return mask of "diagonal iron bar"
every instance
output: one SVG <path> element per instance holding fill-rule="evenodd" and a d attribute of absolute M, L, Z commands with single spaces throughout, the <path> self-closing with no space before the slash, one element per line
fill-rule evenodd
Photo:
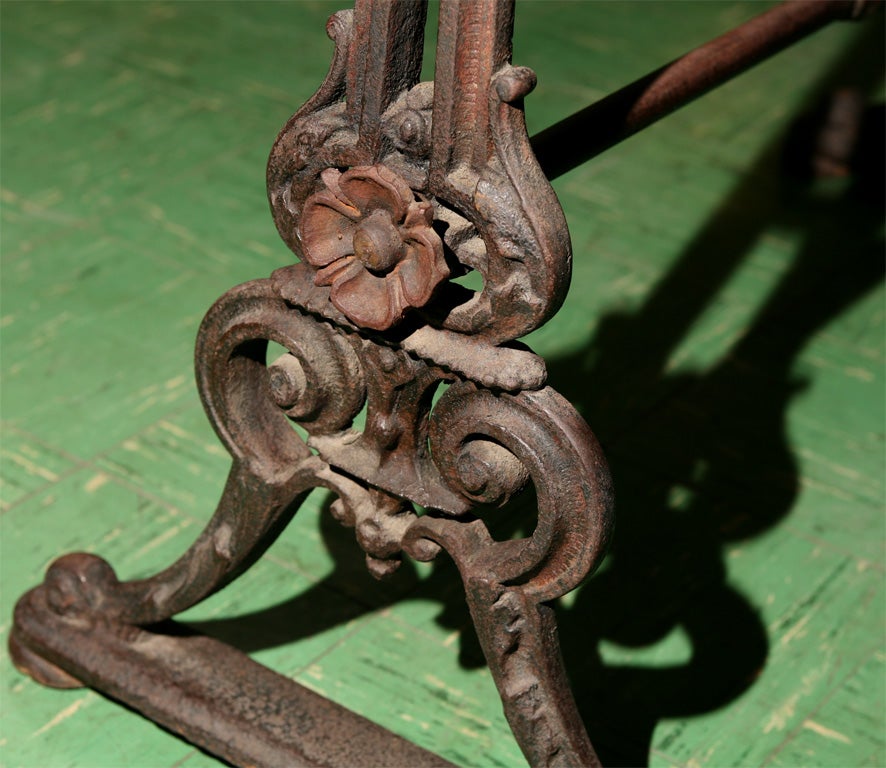
<path fill-rule="evenodd" d="M 769 11 L 722 35 L 549 127 L 532 137 L 531 143 L 539 163 L 549 179 L 557 178 L 757 64 L 834 21 L 860 18 L 883 5 L 882 0 L 787 0 Z"/>

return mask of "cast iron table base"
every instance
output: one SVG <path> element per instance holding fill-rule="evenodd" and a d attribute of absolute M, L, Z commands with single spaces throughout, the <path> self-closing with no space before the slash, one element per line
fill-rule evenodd
<path fill-rule="evenodd" d="M 288 523 L 311 488 L 325 487 L 337 495 L 331 513 L 355 531 L 370 571 L 380 579 L 394 572 L 404 555 L 426 562 L 445 549 L 458 565 L 473 620 L 515 737 L 532 766 L 598 766 L 563 670 L 551 602 L 576 586 L 599 564 L 612 528 L 612 490 L 607 465 L 593 434 L 575 410 L 546 383 L 545 362 L 515 340 L 545 323 L 562 304 L 570 278 L 571 252 L 565 218 L 526 135 L 521 102 L 536 84 L 532 70 L 510 64 L 513 5 L 509 0 L 448 0 L 441 5 L 434 82 L 420 82 L 426 4 L 393 0 L 358 0 L 355 10 L 336 13 L 326 26 L 336 51 L 320 90 L 287 122 L 272 149 L 266 176 L 276 228 L 300 262 L 228 291 L 207 313 L 196 347 L 197 380 L 203 405 L 234 461 L 220 503 L 204 531 L 180 560 L 152 578 L 121 583 L 105 560 L 84 553 L 63 556 L 50 567 L 45 582 L 22 597 L 16 609 L 10 648 L 17 666 L 47 686 L 93 686 L 233 764 L 267 766 L 442 766 L 448 763 L 248 659 L 244 654 L 168 621 L 234 580 L 254 563 Z M 597 116 L 624 112 L 621 129 L 605 128 L 590 146 L 595 151 L 657 118 L 714 84 L 704 66 L 676 62 L 564 125 L 568 133 Z M 721 80 L 826 21 L 858 10 L 859 2 L 823 2 L 789 6 L 747 34 L 715 40 Z M 496 542 L 474 510 L 480 505 L 502 505 L 531 482 L 537 496 L 538 522 L 529 537 Z M 538 146 L 552 174 L 563 171 L 562 158 L 543 137 Z M 483 277 L 483 289 L 472 292 L 453 281 L 473 269 Z M 265 360 L 269 340 L 288 350 L 270 365 Z M 365 429 L 354 431 L 353 419 L 366 407 Z M 298 423 L 310 436 L 302 441 L 290 422 Z"/>

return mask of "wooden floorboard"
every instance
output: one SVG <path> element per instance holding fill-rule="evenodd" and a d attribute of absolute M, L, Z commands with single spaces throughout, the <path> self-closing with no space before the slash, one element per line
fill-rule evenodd
<path fill-rule="evenodd" d="M 669 766 L 884 766 L 884 336 L 882 204 L 843 179 L 806 184 L 781 172 L 790 126 L 836 87 L 853 86 L 882 102 L 883 20 L 832 26 L 554 183 L 569 220 L 575 256 L 573 289 L 560 315 L 526 341 L 548 359 L 552 384 L 578 407 L 606 447 L 618 486 L 618 533 L 601 572 L 558 606 L 566 662 L 586 723 L 607 764 Z M 124 578 L 152 574 L 184 551 L 209 517 L 224 482 L 229 460 L 202 413 L 193 382 L 191 351 L 202 314 L 223 291 L 292 261 L 271 223 L 264 191 L 264 162 L 279 127 L 322 81 L 332 51 L 323 26 L 336 5 L 323 2 L 7 2 L 0 4 L 2 248 L 2 444 L 0 448 L 0 634 L 8 636 L 13 604 L 57 555 L 76 549 L 102 553 Z M 253 571 L 182 618 L 460 766 L 524 766 L 479 653 L 452 564 L 406 565 L 390 583 L 377 584 L 366 572 L 352 534 L 331 520 L 326 495 L 317 492 Z M 761 2 L 518 2 L 514 62 L 535 68 L 540 83 L 525 105 L 534 132 L 766 8 Z M 218 761 L 93 692 L 48 690 L 17 674 L 5 654 L 0 659 L 0 764 L 9 768 L 216 766 Z"/>

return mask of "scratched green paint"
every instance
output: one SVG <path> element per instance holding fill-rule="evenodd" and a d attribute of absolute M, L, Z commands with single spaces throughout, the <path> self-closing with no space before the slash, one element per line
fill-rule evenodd
<path fill-rule="evenodd" d="M 826 86 L 834 70 L 857 84 L 879 66 L 876 58 L 851 58 L 860 30 L 838 24 L 554 182 L 570 223 L 575 255 L 573 290 L 558 318 L 529 339 L 549 360 L 551 380 L 586 415 L 607 449 L 618 485 L 620 528 L 612 553 L 593 581 L 558 605 L 566 662 L 584 716 L 610 763 L 666 766 L 878 766 L 884 764 L 883 294 L 875 264 L 882 259 L 883 218 L 839 184 L 804 186 L 779 175 L 779 144 L 792 117 Z M 209 518 L 229 464 L 203 413 L 193 385 L 191 354 L 200 319 L 216 297 L 238 282 L 265 275 L 290 259 L 269 218 L 263 185 L 263 163 L 278 128 L 323 79 L 331 51 L 324 20 L 339 5 L 317 2 L 150 3 L 0 3 L 2 247 L 1 633 L 7 635 L 13 603 L 57 554 L 76 549 L 100 552 L 126 577 L 149 574 L 179 556 Z M 351 533 L 330 521 L 327 494 L 317 492 L 252 572 L 184 617 L 204 629 L 248 648 L 259 660 L 464 766 L 520 766 L 491 679 L 481 664 L 452 562 L 404 567 L 388 584 L 369 578 Z M 518 3 L 514 62 L 535 68 L 540 84 L 526 102 L 533 132 L 760 11 L 757 2 Z M 217 765 L 217 761 L 95 693 L 49 691 L 18 675 L 2 656 L 0 764 L 14 768 Z M 869 79 L 861 84 L 882 97 L 882 83 Z"/>

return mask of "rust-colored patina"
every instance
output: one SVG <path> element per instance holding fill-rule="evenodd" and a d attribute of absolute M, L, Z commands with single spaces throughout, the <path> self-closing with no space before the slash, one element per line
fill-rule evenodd
<path fill-rule="evenodd" d="M 217 641 L 195 635 L 167 620 L 228 584 L 253 564 L 293 516 L 310 489 L 323 486 L 338 496 L 331 513 L 354 530 L 371 572 L 380 579 L 394 571 L 404 555 L 427 562 L 445 549 L 458 564 L 475 626 L 517 741 L 533 767 L 599 765 L 565 680 L 551 602 L 577 586 L 601 560 L 612 528 L 612 490 L 606 462 L 592 432 L 568 402 L 546 385 L 545 362 L 514 340 L 546 323 L 562 303 L 570 280 L 571 252 L 565 218 L 526 135 L 521 104 L 536 83 L 532 70 L 511 64 L 512 0 L 447 0 L 441 4 L 434 83 L 419 82 L 426 6 L 410 0 L 358 0 L 356 8 L 333 15 L 326 28 L 336 47 L 329 73 L 315 95 L 287 122 L 272 148 L 267 170 L 268 195 L 278 232 L 300 261 L 228 292 L 210 309 L 200 329 L 196 352 L 197 381 L 206 413 L 234 461 L 219 506 L 204 531 L 181 559 L 152 578 L 120 583 L 108 563 L 94 555 L 70 554 L 53 563 L 43 584 L 20 599 L 10 646 L 17 665 L 42 683 L 59 687 L 92 685 L 234 764 L 272 766 L 433 766 L 447 763 L 262 667 Z M 479 505 L 502 505 L 532 483 L 538 502 L 537 526 L 527 538 L 497 542 L 472 510 Z M 482 275 L 483 289 L 471 292 L 452 280 L 472 270 Z M 267 365 L 268 341 L 284 346 L 286 354 Z M 365 429 L 355 432 L 352 421 L 366 407 Z M 289 423 L 298 423 L 310 435 L 305 443 Z M 449 386 L 434 405 L 435 390 Z"/>

